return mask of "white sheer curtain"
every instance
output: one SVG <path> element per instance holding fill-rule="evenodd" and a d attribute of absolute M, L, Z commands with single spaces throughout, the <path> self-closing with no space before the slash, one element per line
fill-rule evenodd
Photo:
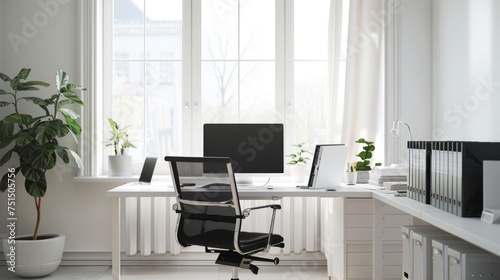
<path fill-rule="evenodd" d="M 360 150 L 355 141 L 361 137 L 375 142 L 377 148 L 373 159 L 378 162 L 383 160 L 383 150 L 384 84 L 384 26 L 383 22 L 384 6 L 384 0 L 332 0 L 330 12 L 329 41 L 329 89 L 332 95 L 332 106 L 338 109 L 331 115 L 332 139 L 336 142 L 346 143 L 349 147 L 348 161 L 358 160 L 355 156 Z M 348 22 L 347 31 L 347 42 L 343 42 L 342 31 L 346 27 L 341 24 Z M 341 19 L 348 15 L 348 21 Z M 349 5 L 347 14 L 345 5 Z M 345 65 L 345 77 L 342 72 Z"/>

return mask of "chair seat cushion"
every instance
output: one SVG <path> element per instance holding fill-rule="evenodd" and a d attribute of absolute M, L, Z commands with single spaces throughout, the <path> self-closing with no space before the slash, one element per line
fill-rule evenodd
<path fill-rule="evenodd" d="M 232 250 L 235 250 L 233 242 L 234 236 L 234 232 L 229 230 L 217 229 L 193 236 L 179 236 L 180 242 L 190 245 L 195 245 L 213 248 Z M 240 232 L 239 237 L 239 245 L 240 249 L 243 253 L 265 249 L 267 245 L 269 235 L 268 233 L 248 232 Z M 279 244 L 283 242 L 283 237 L 274 233 L 271 238 L 271 245 Z"/>

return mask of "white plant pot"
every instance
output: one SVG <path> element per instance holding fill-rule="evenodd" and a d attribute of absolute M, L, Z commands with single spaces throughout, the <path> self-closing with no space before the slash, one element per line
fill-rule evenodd
<path fill-rule="evenodd" d="M 305 183 L 308 166 L 303 164 L 298 164 L 294 165 L 290 165 L 290 169 L 292 178 L 292 182 L 296 184 L 301 184 Z"/>
<path fill-rule="evenodd" d="M 130 155 L 108 155 L 108 160 L 109 176 L 131 176 L 132 172 L 132 156 Z"/>
<path fill-rule="evenodd" d="M 49 234 L 44 235 L 39 235 L 39 240 L 25 240 L 15 239 L 15 244 L 13 243 L 9 244 L 9 239 L 3 239 L 2 244 L 5 258 L 7 263 L 7 267 L 10 271 L 14 271 L 18 276 L 25 277 L 40 277 L 48 275 L 55 271 L 58 267 L 61 261 L 64 249 L 65 239 L 65 235 Z"/>

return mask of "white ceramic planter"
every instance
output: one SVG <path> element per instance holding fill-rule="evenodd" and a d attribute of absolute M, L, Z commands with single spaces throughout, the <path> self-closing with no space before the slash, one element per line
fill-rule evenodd
<path fill-rule="evenodd" d="M 39 235 L 39 240 L 19 240 L 19 238 L 15 240 L 15 244 L 9 244 L 8 239 L 3 239 L 2 244 L 7 265 L 7 269 L 15 265 L 12 269 L 18 276 L 25 277 L 40 277 L 48 275 L 55 271 L 58 267 L 61 261 L 64 249 L 65 239 L 65 235 L 49 234 L 44 235 Z"/>
<path fill-rule="evenodd" d="M 132 156 L 130 155 L 109 155 L 108 157 L 108 161 L 109 175 L 112 176 L 131 176 L 132 172 Z"/>
<path fill-rule="evenodd" d="M 290 169 L 292 178 L 292 182 L 296 184 L 304 184 L 306 179 L 306 175 L 308 170 L 308 166 L 303 164 L 298 164 L 294 165 L 290 165 Z"/>

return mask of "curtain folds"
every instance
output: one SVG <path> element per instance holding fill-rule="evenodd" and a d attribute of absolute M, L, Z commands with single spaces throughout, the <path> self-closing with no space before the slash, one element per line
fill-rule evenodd
<path fill-rule="evenodd" d="M 375 142 L 377 149 L 373 158 L 377 161 L 383 160 L 383 121 L 384 115 L 383 111 L 384 105 L 384 22 L 379 18 L 384 12 L 384 0 L 353 0 L 349 1 L 343 0 L 332 0 L 330 9 L 329 44 L 329 88 L 332 98 L 332 105 L 336 108 L 337 113 L 331 116 L 332 139 L 336 142 L 346 143 L 349 147 L 348 161 L 357 161 L 356 154 L 360 151 L 355 141 L 361 137 Z M 342 41 L 342 22 L 348 22 L 347 31 L 347 43 Z M 346 9 L 345 5 L 349 5 L 348 21 L 341 19 L 348 14 L 341 12 Z M 342 79 L 342 74 L 343 60 L 345 60 L 345 80 Z"/>

